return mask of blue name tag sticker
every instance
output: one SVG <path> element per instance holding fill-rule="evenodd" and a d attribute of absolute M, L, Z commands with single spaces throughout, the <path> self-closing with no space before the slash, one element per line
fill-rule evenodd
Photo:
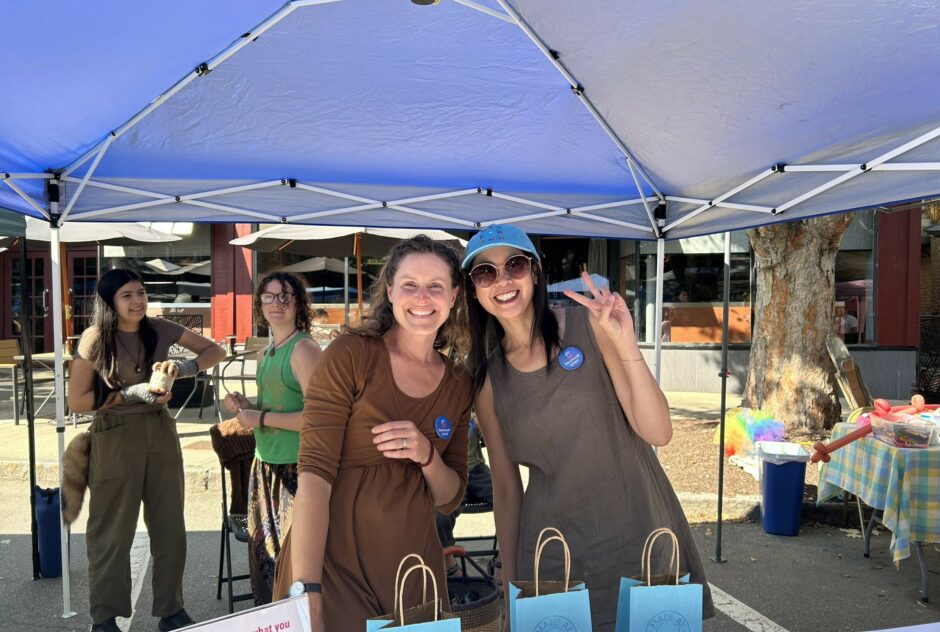
<path fill-rule="evenodd" d="M 579 368 L 584 363 L 584 354 L 582 350 L 576 346 L 570 346 L 563 349 L 560 353 L 558 359 L 559 364 L 563 369 L 571 371 Z"/>
<path fill-rule="evenodd" d="M 453 428 L 449 419 L 444 416 L 438 416 L 435 420 L 435 430 L 438 437 L 443 440 L 447 440 L 452 436 Z"/>

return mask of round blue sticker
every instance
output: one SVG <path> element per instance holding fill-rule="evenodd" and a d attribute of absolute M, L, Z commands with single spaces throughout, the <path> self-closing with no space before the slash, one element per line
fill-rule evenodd
<path fill-rule="evenodd" d="M 443 440 L 447 440 L 451 437 L 453 429 L 450 420 L 444 416 L 438 416 L 435 420 L 435 430 L 438 437 Z"/>
<path fill-rule="evenodd" d="M 584 353 L 576 346 L 570 346 L 563 349 L 559 355 L 558 360 L 559 364 L 562 368 L 570 371 L 577 369 L 583 364 L 584 358 Z"/>

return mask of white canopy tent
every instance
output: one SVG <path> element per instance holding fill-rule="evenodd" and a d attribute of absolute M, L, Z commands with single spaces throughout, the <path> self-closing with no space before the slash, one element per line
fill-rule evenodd
<path fill-rule="evenodd" d="M 723 3 L 596 0 L 445 0 L 434 7 L 384 0 L 269 0 L 235 4 L 218 0 L 129 5 L 112 0 L 77 4 L 19 3 L 6 8 L 0 30 L 8 62 L 0 79 L 0 206 L 51 222 L 52 265 L 58 270 L 60 227 L 65 221 L 145 221 L 255 222 L 472 230 L 494 222 L 514 223 L 533 233 L 658 240 L 657 316 L 654 332 L 661 328 L 663 241 L 937 195 L 940 190 L 940 38 L 940 5 L 903 0 L 864 4 L 844 0 L 803 2 L 796 5 L 738 0 Z M 56 380 L 62 394 L 61 347 L 56 345 Z M 55 309 L 55 339 L 61 341 L 61 314 Z M 67 572 L 63 584 L 65 612 L 70 612 Z M 61 299 L 59 274 L 53 274 L 53 296 Z M 57 401 L 57 417 L 62 425 L 65 406 Z"/>

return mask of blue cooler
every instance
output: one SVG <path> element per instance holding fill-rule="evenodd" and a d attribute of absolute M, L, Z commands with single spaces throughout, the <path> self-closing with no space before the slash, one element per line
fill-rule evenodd
<path fill-rule="evenodd" d="M 761 511 L 763 528 L 768 534 L 795 536 L 799 533 L 806 467 L 810 455 L 803 447 L 795 443 L 760 441 L 757 445 L 757 452 L 761 462 Z"/>

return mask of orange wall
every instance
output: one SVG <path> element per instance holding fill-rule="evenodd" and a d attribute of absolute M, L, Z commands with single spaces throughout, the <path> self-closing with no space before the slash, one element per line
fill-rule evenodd
<path fill-rule="evenodd" d="M 212 319 L 213 327 L 211 337 L 219 341 L 233 333 L 241 343 L 252 334 L 252 307 L 253 287 L 252 252 L 248 249 L 232 246 L 227 242 L 237 237 L 246 235 L 251 232 L 251 226 L 247 224 L 217 224 L 212 226 Z"/>

